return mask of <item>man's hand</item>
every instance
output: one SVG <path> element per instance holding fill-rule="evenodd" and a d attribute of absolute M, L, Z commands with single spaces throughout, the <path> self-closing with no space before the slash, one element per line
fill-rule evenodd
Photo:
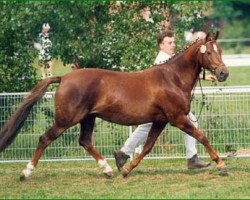
<path fill-rule="evenodd" d="M 205 80 L 210 81 L 214 83 L 217 83 L 218 82 L 217 78 L 213 75 L 210 74 L 205 76 Z"/>
<path fill-rule="evenodd" d="M 202 75 L 201 75 L 198 77 L 202 80 L 211 81 L 211 82 L 216 83 L 218 82 L 217 78 L 213 75 L 211 74 L 209 74 L 205 76 L 205 78 L 204 80 Z"/>

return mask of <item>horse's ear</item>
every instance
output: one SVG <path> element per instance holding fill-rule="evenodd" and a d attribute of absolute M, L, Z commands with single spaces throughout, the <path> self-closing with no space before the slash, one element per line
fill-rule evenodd
<path fill-rule="evenodd" d="M 215 38 L 215 40 L 217 40 L 219 36 L 220 32 L 218 31 L 216 31 Z"/>
<path fill-rule="evenodd" d="M 207 33 L 205 40 L 207 42 L 209 39 L 210 33 L 211 32 Z"/>

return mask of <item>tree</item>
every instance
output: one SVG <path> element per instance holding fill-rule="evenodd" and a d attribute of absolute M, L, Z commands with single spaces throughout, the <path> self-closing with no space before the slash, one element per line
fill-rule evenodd
<path fill-rule="evenodd" d="M 12 92 L 13 91 L 22 91 L 27 89 L 35 83 L 35 69 L 31 67 L 31 63 L 33 62 L 34 58 L 33 52 L 30 51 L 31 41 L 30 42 L 31 29 L 25 27 L 29 26 L 29 21 L 25 23 L 30 14 L 28 9 L 24 6 L 20 6 L 16 3 L 8 3 L 0 2 L 0 10 L 1 8 L 0 19 L 1 17 L 0 24 L 1 27 L 0 32 L 0 75 L 1 79 L 0 86 L 0 91 Z"/>
<path fill-rule="evenodd" d="M 32 65 L 37 55 L 37 51 L 33 48 L 33 44 L 41 28 L 42 24 L 46 22 L 50 24 L 51 28 L 51 37 L 53 44 L 53 53 L 55 58 L 60 58 L 65 64 L 75 62 L 79 62 L 82 67 L 95 67 L 116 70 L 124 70 L 128 71 L 141 70 L 151 65 L 157 53 L 156 36 L 158 32 L 162 29 L 161 23 L 166 17 L 175 22 L 174 27 L 178 48 L 182 48 L 184 41 L 183 34 L 184 30 L 190 29 L 194 24 L 203 22 L 202 12 L 208 8 L 208 3 L 201 1 L 192 1 L 188 2 L 182 1 L 161 1 L 160 3 L 152 1 L 142 2 L 122 2 L 118 5 L 113 1 L 105 1 L 101 2 L 93 1 L 86 1 L 82 2 L 78 1 L 59 1 L 24 2 L 14 1 L 8 2 L 4 1 L 0 3 L 0 24 L 1 28 L 0 33 L 0 78 L 0 92 L 28 91 L 37 82 L 35 70 Z M 150 7 L 152 22 L 144 20 L 141 14 L 143 8 Z"/>

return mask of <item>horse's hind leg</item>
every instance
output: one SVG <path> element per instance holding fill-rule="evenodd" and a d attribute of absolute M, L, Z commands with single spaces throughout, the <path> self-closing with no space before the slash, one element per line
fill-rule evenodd
<path fill-rule="evenodd" d="M 63 132 L 63 131 L 67 129 L 64 127 L 60 127 L 56 124 L 52 124 L 54 125 L 46 132 L 40 137 L 39 142 L 33 155 L 32 159 L 27 165 L 26 169 L 23 170 L 20 175 L 20 179 L 21 181 L 26 179 L 31 173 L 32 171 L 36 166 L 42 154 L 45 149 L 51 142 L 59 137 Z"/>
<path fill-rule="evenodd" d="M 89 154 L 93 156 L 93 157 L 98 163 L 100 167 L 101 168 L 103 169 L 103 173 L 108 177 L 110 177 L 114 174 L 112 174 L 112 169 L 107 162 L 106 159 L 103 158 L 101 154 L 96 151 L 92 144 L 92 135 L 95 121 L 95 117 L 93 116 L 87 116 L 82 120 L 81 125 L 81 129 L 79 141 L 79 144 L 84 147 L 85 150 L 88 151 Z"/>

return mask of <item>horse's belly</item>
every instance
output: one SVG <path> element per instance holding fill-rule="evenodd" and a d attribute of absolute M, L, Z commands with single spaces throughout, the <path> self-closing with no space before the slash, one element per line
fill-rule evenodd
<path fill-rule="evenodd" d="M 157 115 L 153 113 L 149 112 L 139 112 L 141 113 L 133 112 L 118 112 L 120 111 L 113 112 L 105 111 L 107 112 L 102 112 L 96 113 L 96 116 L 104 120 L 114 123 L 124 125 L 137 125 L 151 122 L 156 121 L 166 121 L 166 118 L 163 116 L 159 115 L 159 112 Z"/>
<path fill-rule="evenodd" d="M 150 122 L 162 120 L 164 117 L 162 112 L 158 109 L 151 104 L 153 103 L 148 103 L 145 99 L 144 101 L 134 100 L 133 99 L 124 101 L 124 99 L 113 100 L 116 98 L 112 98 L 109 102 L 105 101 L 101 101 L 99 100 L 92 108 L 91 113 L 96 115 L 98 117 L 111 122 L 124 125 L 137 125 Z"/>
<path fill-rule="evenodd" d="M 139 118 L 135 118 L 126 116 L 127 117 L 115 116 L 111 116 L 113 117 L 101 115 L 97 115 L 97 117 L 98 117 L 106 121 L 107 121 L 118 124 L 123 125 L 137 125 L 146 123 L 151 122 L 151 120 L 147 120 Z"/>

